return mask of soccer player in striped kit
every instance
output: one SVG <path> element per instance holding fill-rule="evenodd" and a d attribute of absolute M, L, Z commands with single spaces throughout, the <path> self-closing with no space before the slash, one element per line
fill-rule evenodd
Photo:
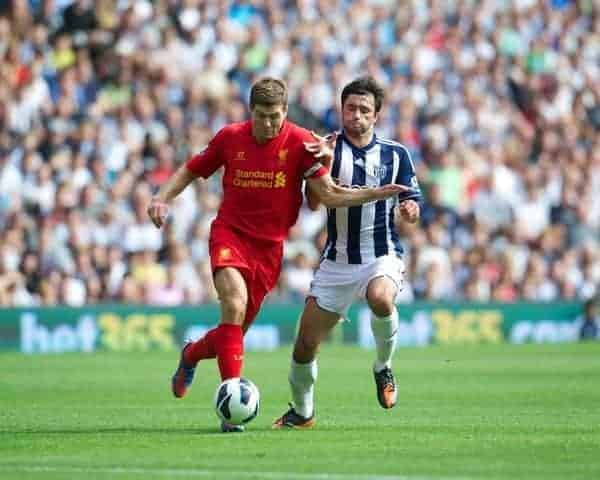
<path fill-rule="evenodd" d="M 391 366 L 398 328 L 398 314 L 394 302 L 397 292 L 402 288 L 404 265 L 401 257 L 403 252 L 394 224 L 400 219 L 414 224 L 418 220 L 420 211 L 418 202 L 421 197 L 413 163 L 406 148 L 399 143 L 377 137 L 373 130 L 385 96 L 383 90 L 371 77 L 362 77 L 346 85 L 341 96 L 343 130 L 340 135 L 334 135 L 329 147 L 334 149 L 333 161 L 330 167 L 332 177 L 338 184 L 358 188 L 372 187 L 396 183 L 411 188 L 395 197 L 348 208 L 328 209 L 328 238 L 307 299 L 294 349 L 289 378 L 293 400 L 291 408 L 273 423 L 273 428 L 310 428 L 315 424 L 314 397 L 314 386 L 317 376 L 317 364 L 316 355 L 321 342 L 331 330 L 346 314 L 352 302 L 358 299 L 366 300 L 372 312 L 371 324 L 377 352 L 373 370 L 378 400 L 383 408 L 393 408 L 397 399 L 397 389 Z M 309 201 L 312 208 L 317 208 L 319 195 L 309 189 Z"/>

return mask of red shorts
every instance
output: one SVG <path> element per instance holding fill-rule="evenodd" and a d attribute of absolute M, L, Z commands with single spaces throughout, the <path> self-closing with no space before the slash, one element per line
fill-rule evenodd
<path fill-rule="evenodd" d="M 218 269 L 226 267 L 234 267 L 239 270 L 245 280 L 248 293 L 248 302 L 243 327 L 245 332 L 252 323 L 256 316 L 265 297 L 276 285 L 281 272 L 283 249 L 283 242 L 260 239 L 249 236 L 243 232 L 217 222 L 212 223 L 209 241 L 209 248 L 213 275 Z"/>

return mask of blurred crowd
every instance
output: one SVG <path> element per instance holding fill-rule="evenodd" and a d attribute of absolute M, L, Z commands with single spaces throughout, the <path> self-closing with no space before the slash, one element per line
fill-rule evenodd
<path fill-rule="evenodd" d="M 593 1 L 543 0 L 267 0 L 248 2 L 229 0 L 0 0 L 0 306 L 18 306 L 123 302 L 172 305 L 215 301 L 207 252 L 207 235 L 220 201 L 220 178 L 197 182 L 178 197 L 168 226 L 160 232 L 149 221 L 145 210 L 152 194 L 191 153 L 198 152 L 221 126 L 247 118 L 246 100 L 251 83 L 263 74 L 283 77 L 290 88 L 290 117 L 302 125 L 323 132 L 339 129 L 339 94 L 344 84 L 359 75 L 371 74 L 385 86 L 387 98 L 378 125 L 378 134 L 402 142 L 411 151 L 425 195 L 420 226 L 401 225 L 407 280 L 401 299 L 496 301 L 586 299 L 600 293 L 600 18 Z M 325 212 L 303 210 L 286 246 L 282 277 L 269 302 L 301 301 L 308 289 L 324 240 Z"/>

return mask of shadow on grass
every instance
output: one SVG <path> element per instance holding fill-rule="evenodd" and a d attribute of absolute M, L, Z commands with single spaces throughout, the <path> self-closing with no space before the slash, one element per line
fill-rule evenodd
<path fill-rule="evenodd" d="M 206 435 L 223 437 L 240 436 L 244 437 L 257 435 L 261 436 L 280 435 L 286 435 L 300 432 L 309 433 L 302 430 L 288 428 L 274 429 L 269 425 L 252 425 L 247 428 L 243 435 L 240 435 L 235 433 L 223 434 L 218 426 L 206 427 L 129 427 L 125 426 L 103 427 L 59 428 L 26 428 L 0 429 L 0 438 L 4 435 L 29 435 L 33 436 L 56 435 L 116 435 L 139 434 L 176 435 Z M 322 426 L 308 431 L 325 433 L 331 431 L 337 431 L 340 429 L 327 426 Z M 369 430 L 367 428 L 357 430 Z"/>
<path fill-rule="evenodd" d="M 79 435 L 112 434 L 135 434 L 139 433 L 162 434 L 222 434 L 219 428 L 215 427 L 193 428 L 188 427 L 174 428 L 146 427 L 84 427 L 77 429 L 73 428 L 69 429 L 60 428 L 16 429 L 4 429 L 0 430 L 0 435 L 7 434 L 40 435 Z"/>

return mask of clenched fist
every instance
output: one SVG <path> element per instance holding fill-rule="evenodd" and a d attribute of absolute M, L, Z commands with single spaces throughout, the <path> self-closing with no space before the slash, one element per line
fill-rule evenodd
<path fill-rule="evenodd" d="M 419 218 L 420 212 L 420 208 L 417 202 L 413 200 L 409 199 L 403 201 L 398 205 L 397 209 L 403 220 L 410 223 L 415 223 Z"/>
<path fill-rule="evenodd" d="M 147 210 L 149 216 L 154 224 L 157 228 L 161 228 L 165 222 L 169 212 L 169 206 L 166 202 L 161 201 L 155 197 L 151 201 L 149 206 Z"/>

